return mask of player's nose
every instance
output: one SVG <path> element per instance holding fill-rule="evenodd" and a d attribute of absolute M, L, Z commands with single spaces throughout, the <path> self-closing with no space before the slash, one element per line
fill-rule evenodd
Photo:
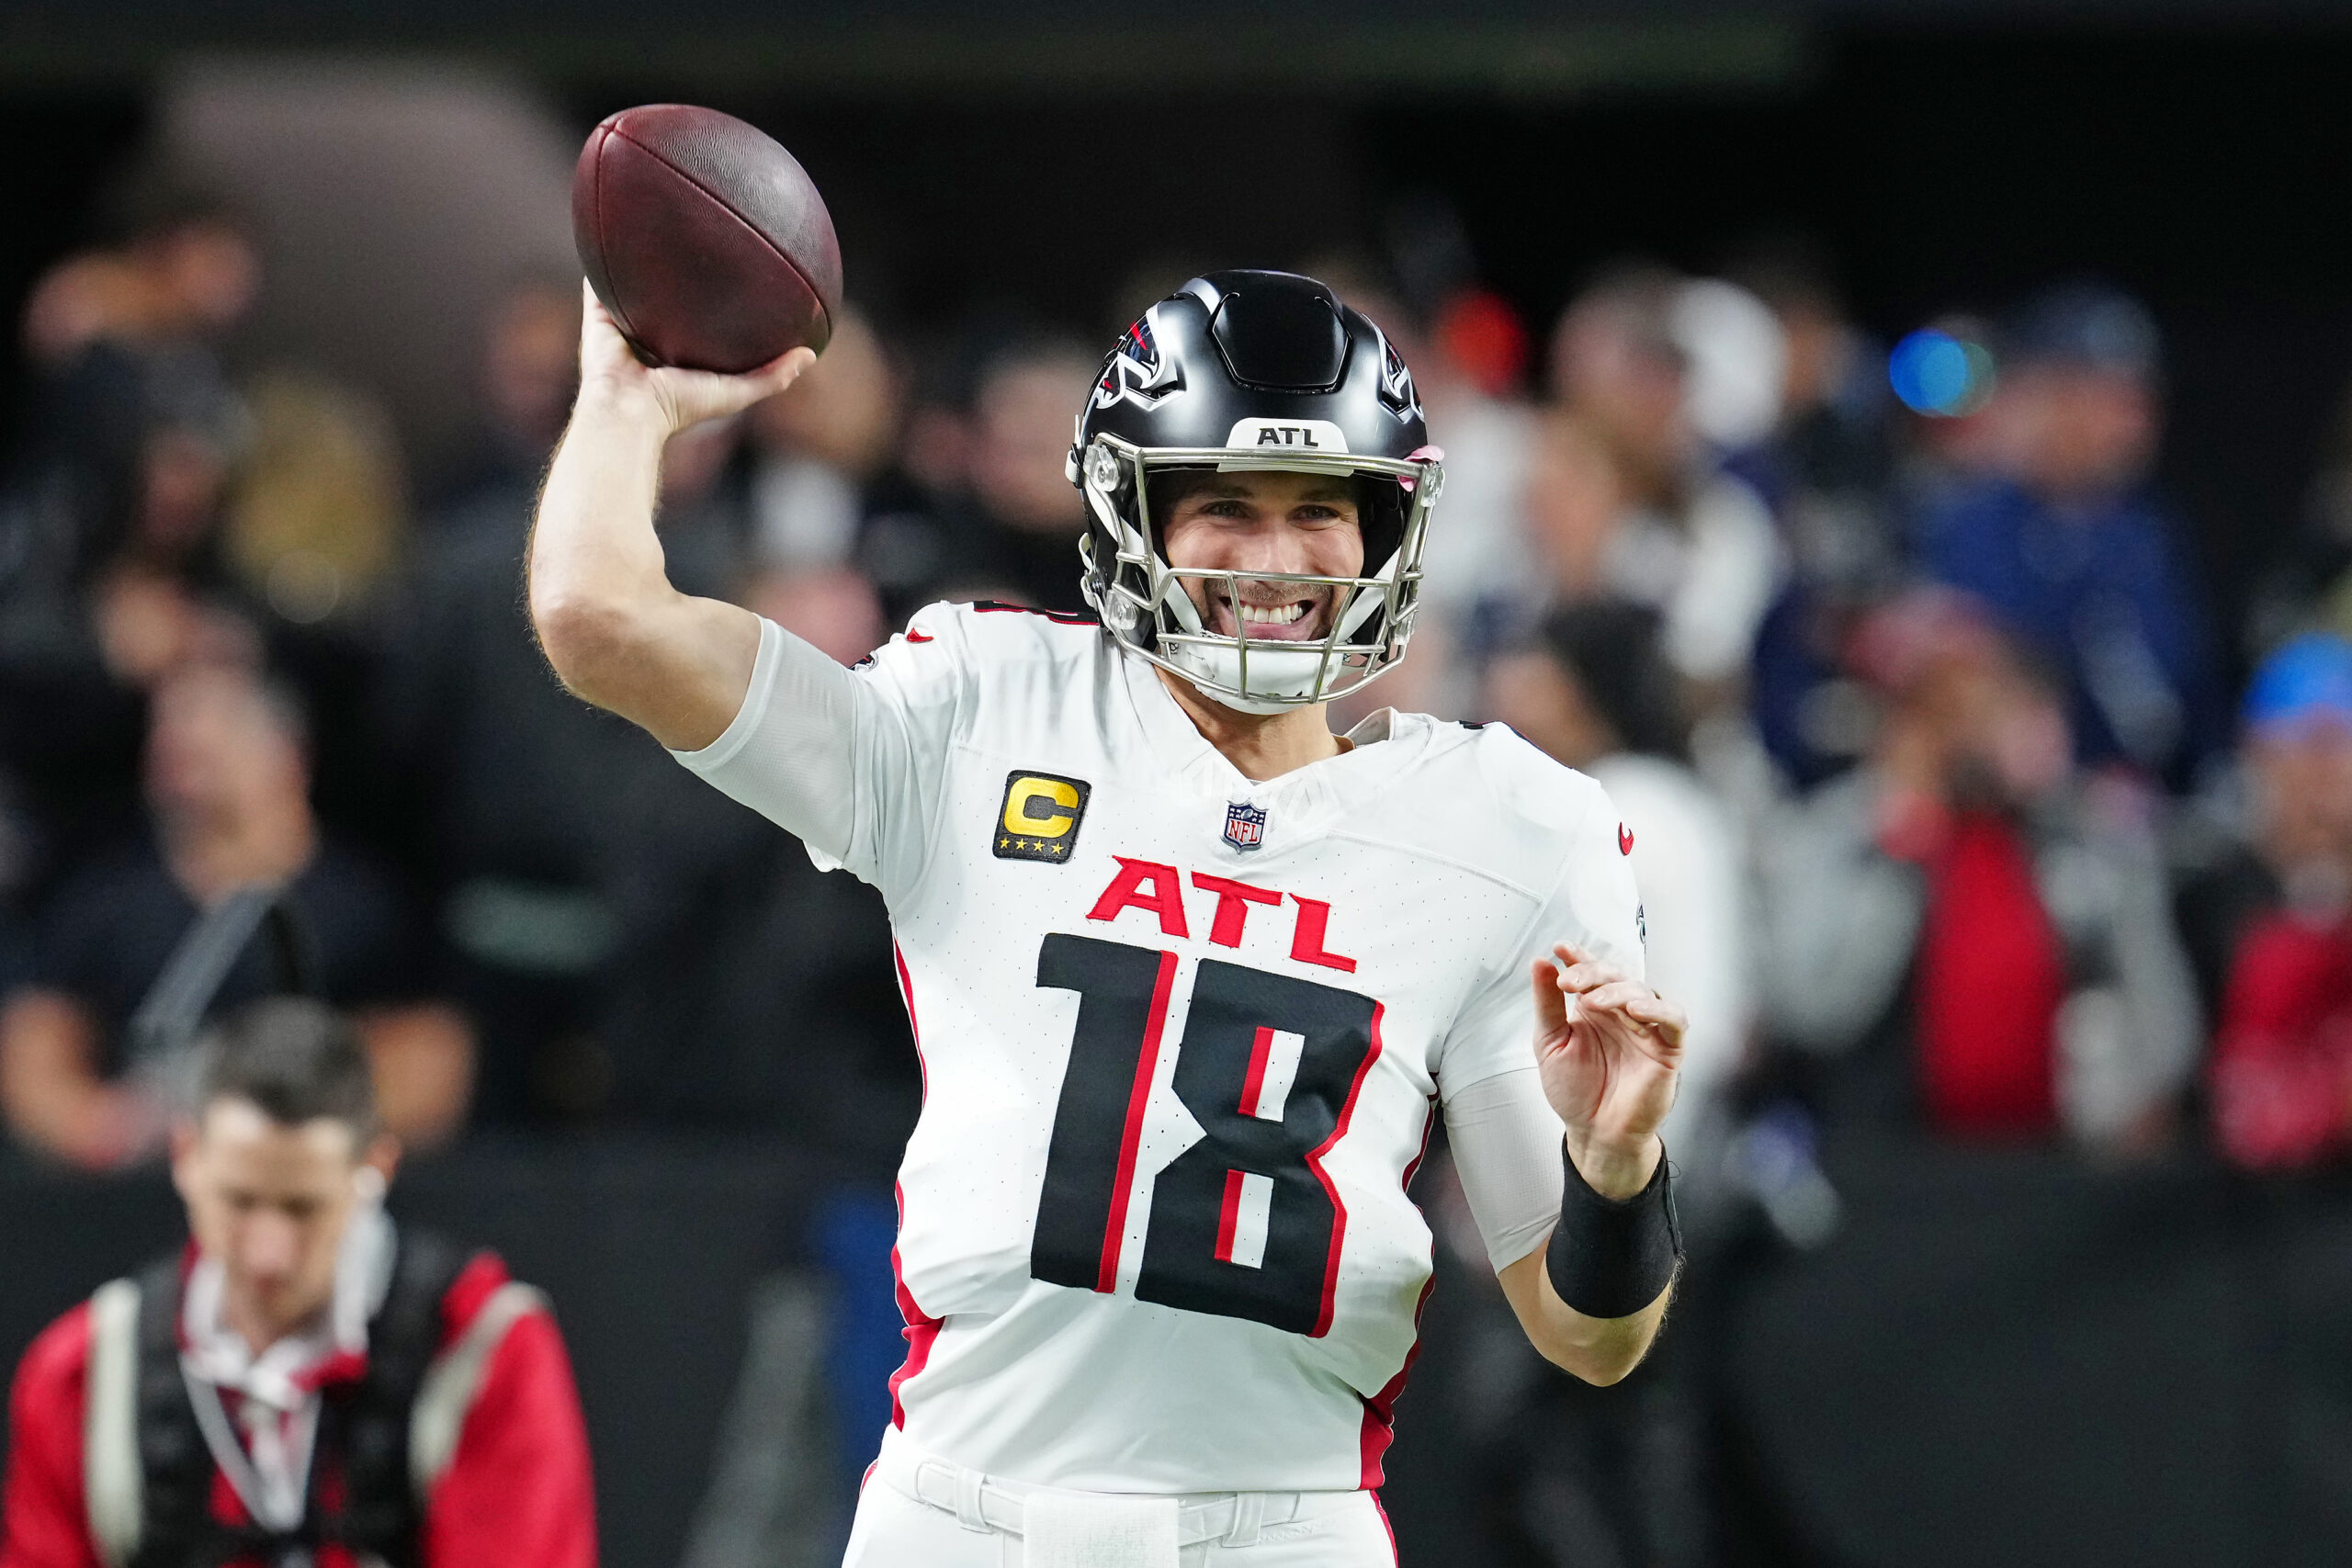
<path fill-rule="evenodd" d="M 1304 573 L 1315 571 L 1310 537 L 1298 529 L 1278 523 L 1248 530 L 1234 540 L 1230 569 L 1244 572 L 1280 573 Z"/>

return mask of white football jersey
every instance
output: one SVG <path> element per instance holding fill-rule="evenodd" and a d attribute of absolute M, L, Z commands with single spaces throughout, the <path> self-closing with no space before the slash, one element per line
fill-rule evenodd
<path fill-rule="evenodd" d="M 967 1466 L 1044 1485 L 1128 1492 L 1347 1489 L 1375 1484 L 1431 1264 L 1430 1232 L 1406 1190 L 1442 1096 L 1532 1065 L 1530 963 L 1566 940 L 1641 974 L 1640 917 L 1623 827 L 1598 784 L 1549 761 L 1510 732 L 1384 713 L 1359 728 L 1348 752 L 1261 783 L 1246 780 L 1200 734 L 1148 665 L 1123 655 L 1091 622 L 1022 610 L 933 605 L 857 671 L 846 867 L 886 895 L 925 1076 L 924 1105 L 900 1170 L 897 1273 L 911 1351 L 895 1382 L 896 1419 L 919 1447 Z M 752 759 L 781 632 L 769 626 L 743 714 L 689 765 L 740 799 L 763 798 Z"/>

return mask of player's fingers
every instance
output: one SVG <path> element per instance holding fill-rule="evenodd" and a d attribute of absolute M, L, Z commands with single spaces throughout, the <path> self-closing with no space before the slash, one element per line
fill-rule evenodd
<path fill-rule="evenodd" d="M 1645 1023 L 1652 1021 L 1642 1010 L 1656 998 L 1656 994 L 1642 983 L 1623 978 L 1618 978 L 1579 994 L 1578 1006 L 1588 1014 L 1606 1012 L 1621 1014 Z"/>
<path fill-rule="evenodd" d="M 1602 986 L 1628 978 L 1621 966 L 1603 960 L 1584 956 L 1567 943 L 1557 944 L 1555 950 L 1562 958 L 1560 984 L 1563 989 L 1577 993 L 1585 993 Z"/>
<path fill-rule="evenodd" d="M 1612 1015 L 1647 1033 L 1674 1045 L 1679 1045 L 1686 1027 L 1682 1010 L 1661 998 L 1645 984 L 1630 980 L 1612 983 L 1579 998 L 1579 1005 L 1590 1015 Z"/>
<path fill-rule="evenodd" d="M 1688 1027 L 1687 1014 L 1679 1005 L 1654 992 L 1645 997 L 1637 998 L 1627 1003 L 1624 1010 L 1631 1016 L 1650 1025 L 1654 1030 L 1679 1042 Z"/>
<path fill-rule="evenodd" d="M 637 367 L 637 361 L 618 326 L 596 297 L 592 287 L 583 278 L 581 355 L 583 376 L 623 367 Z"/>
<path fill-rule="evenodd" d="M 796 349 L 760 369 L 738 375 L 665 367 L 651 373 L 651 383 L 668 410 L 673 432 L 715 418 L 734 414 L 779 392 L 812 363 L 815 355 L 806 349 Z"/>
<path fill-rule="evenodd" d="M 1641 994 L 1627 1005 L 1627 1010 L 1648 1021 L 1675 1024 L 1679 1027 L 1687 1024 L 1687 1015 L 1679 1004 L 1644 986 Z"/>
<path fill-rule="evenodd" d="M 1565 1031 L 1568 1024 L 1566 997 L 1558 983 L 1559 969 L 1551 960 L 1538 959 L 1532 964 L 1531 971 L 1539 1037 L 1547 1037 Z"/>
<path fill-rule="evenodd" d="M 818 354 L 812 349 L 802 345 L 788 351 L 771 363 L 750 373 L 745 378 L 759 389 L 755 401 L 783 391 L 816 363 Z"/>

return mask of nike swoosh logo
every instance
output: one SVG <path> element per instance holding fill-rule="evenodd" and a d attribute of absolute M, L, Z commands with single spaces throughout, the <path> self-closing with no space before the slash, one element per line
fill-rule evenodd
<path fill-rule="evenodd" d="M 1634 844 L 1634 834 L 1621 823 L 1618 838 L 1621 854 L 1629 856 Z"/>

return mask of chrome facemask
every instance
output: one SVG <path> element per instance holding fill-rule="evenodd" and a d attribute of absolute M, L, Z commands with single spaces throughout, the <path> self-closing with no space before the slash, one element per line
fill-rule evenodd
<path fill-rule="evenodd" d="M 1187 681 L 1206 696 L 1239 711 L 1264 715 L 1324 703 L 1353 693 L 1393 667 L 1404 656 L 1418 608 L 1426 525 L 1443 485 L 1442 454 L 1429 446 L 1407 459 L 1238 447 L 1143 448 L 1109 434 L 1097 434 L 1075 458 L 1093 524 L 1082 544 L 1085 595 L 1120 646 Z M 1152 471 L 1176 468 L 1366 475 L 1387 479 L 1405 492 L 1402 527 L 1396 551 L 1369 576 L 1345 577 L 1171 568 L 1154 545 L 1147 479 Z M 1329 626 L 1321 637 L 1303 642 L 1248 637 L 1237 607 L 1234 636 L 1209 631 L 1185 584 L 1190 580 L 1219 587 L 1238 605 L 1241 582 L 1295 583 L 1325 591 Z"/>

